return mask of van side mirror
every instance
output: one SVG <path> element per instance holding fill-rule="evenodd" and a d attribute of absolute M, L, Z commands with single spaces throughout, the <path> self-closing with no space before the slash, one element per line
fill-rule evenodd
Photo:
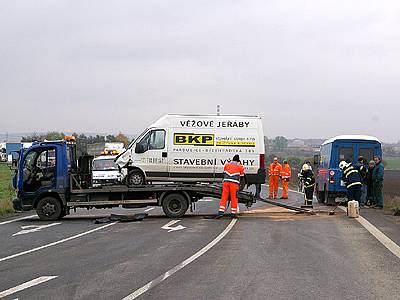
<path fill-rule="evenodd" d="M 320 163 L 320 155 L 316 154 L 318 155 L 314 155 L 314 165 L 318 166 Z"/>
<path fill-rule="evenodd" d="M 142 144 L 138 143 L 140 144 L 136 144 L 135 149 L 135 153 L 140 154 L 146 152 L 146 148 L 145 146 L 147 145 Z"/>

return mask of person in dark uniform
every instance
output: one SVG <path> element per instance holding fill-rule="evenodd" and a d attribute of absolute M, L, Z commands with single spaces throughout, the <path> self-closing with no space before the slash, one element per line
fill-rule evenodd
<path fill-rule="evenodd" d="M 339 164 L 339 168 L 343 171 L 342 180 L 345 182 L 347 190 L 347 197 L 349 201 L 352 200 L 356 200 L 359 204 L 362 208 L 365 204 L 361 203 L 361 199 L 362 189 L 361 191 L 362 184 L 361 180 L 360 171 L 358 167 L 352 163 L 348 163 L 345 161 L 341 161 Z"/>
<path fill-rule="evenodd" d="M 310 166 L 307 163 L 302 166 L 301 175 L 301 177 L 300 177 L 303 183 L 305 196 L 305 204 L 308 205 L 312 205 L 313 195 L 315 183 L 315 177 L 313 172 Z"/>

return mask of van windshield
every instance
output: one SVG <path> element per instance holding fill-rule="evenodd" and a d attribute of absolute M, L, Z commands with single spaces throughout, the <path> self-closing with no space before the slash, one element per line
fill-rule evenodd
<path fill-rule="evenodd" d="M 99 171 L 114 170 L 118 170 L 118 168 L 114 161 L 114 158 L 109 158 L 111 159 L 107 159 L 95 160 L 93 162 L 93 171 Z"/>
<path fill-rule="evenodd" d="M 148 132 L 148 128 L 147 128 L 137 137 L 128 145 L 127 149 L 131 148 L 136 142 L 144 136 L 144 134 Z"/>

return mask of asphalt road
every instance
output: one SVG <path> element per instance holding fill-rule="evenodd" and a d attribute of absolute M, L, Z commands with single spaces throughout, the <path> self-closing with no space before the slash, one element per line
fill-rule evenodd
<path fill-rule="evenodd" d="M 166 227 L 172 220 L 165 217 L 159 207 L 148 211 L 150 216 L 141 222 L 125 223 L 93 224 L 94 219 L 115 212 L 123 213 L 142 212 L 148 209 L 81 210 L 57 222 L 43 222 L 34 217 L 8 223 L 0 219 L 0 299 L 121 299 L 136 292 L 139 299 L 370 299 L 400 299 L 400 259 L 391 253 L 357 222 L 341 213 L 331 216 L 322 213 L 315 216 L 301 215 L 282 209 L 259 203 L 248 212 L 242 207 L 242 215 L 236 223 L 229 218 L 218 220 L 205 220 L 201 215 L 215 212 L 218 206 L 218 200 L 207 199 L 198 204 L 195 212 Z M 289 202 L 299 204 L 302 196 L 291 192 Z"/>

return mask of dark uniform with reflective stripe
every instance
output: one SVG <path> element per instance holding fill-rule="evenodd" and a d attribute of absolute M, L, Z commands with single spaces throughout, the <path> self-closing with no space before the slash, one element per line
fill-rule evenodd
<path fill-rule="evenodd" d="M 303 182 L 304 186 L 305 196 L 307 200 L 312 201 L 313 199 L 313 195 L 315 183 L 315 178 L 314 174 L 312 170 L 308 170 L 306 171 L 302 171 L 301 174 L 301 179 Z"/>
<path fill-rule="evenodd" d="M 342 170 L 343 172 L 342 180 L 345 182 L 347 189 L 347 194 L 348 200 L 355 200 L 359 202 L 360 204 L 361 198 L 361 189 L 362 185 L 359 167 L 351 163 Z"/>

